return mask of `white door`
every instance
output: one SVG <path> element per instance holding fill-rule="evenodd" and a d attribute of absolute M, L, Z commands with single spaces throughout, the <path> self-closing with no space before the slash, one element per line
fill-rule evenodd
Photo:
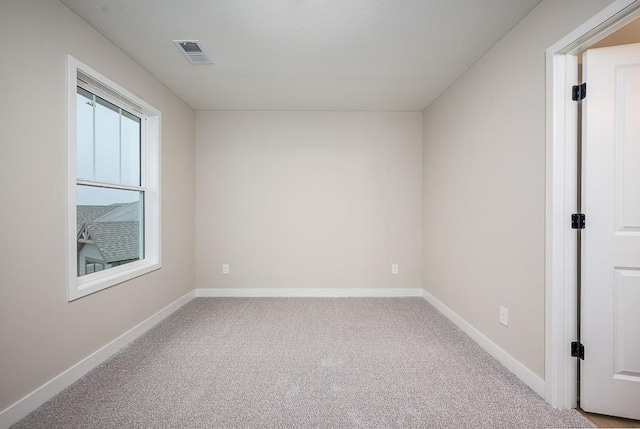
<path fill-rule="evenodd" d="M 585 347 L 585 357 L 581 364 L 580 403 L 584 411 L 640 419 L 640 44 L 588 50 L 583 57 L 583 79 L 587 84 L 586 97 L 583 102 L 583 211 L 586 215 L 586 228 L 583 232 L 582 297 L 581 340 Z"/>

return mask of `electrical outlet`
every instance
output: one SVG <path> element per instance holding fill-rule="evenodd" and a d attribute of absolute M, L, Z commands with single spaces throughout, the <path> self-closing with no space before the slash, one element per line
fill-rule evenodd
<path fill-rule="evenodd" d="M 229 275 L 230 273 L 230 269 L 229 264 L 222 264 L 222 274 L 225 275 Z"/>
<path fill-rule="evenodd" d="M 392 264 L 391 272 L 394 276 L 395 275 L 399 274 L 399 265 L 397 264 Z"/>
<path fill-rule="evenodd" d="M 499 309 L 499 321 L 502 325 L 507 326 L 508 326 L 508 309 L 502 306 L 500 306 Z"/>

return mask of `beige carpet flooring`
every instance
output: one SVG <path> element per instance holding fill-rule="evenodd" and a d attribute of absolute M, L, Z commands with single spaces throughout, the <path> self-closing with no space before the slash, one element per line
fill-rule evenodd
<path fill-rule="evenodd" d="M 595 427 L 576 410 L 560 411 L 551 407 L 424 300 L 415 298 L 196 298 L 149 332 L 16 424 L 14 429 L 35 428 L 528 428 Z"/>

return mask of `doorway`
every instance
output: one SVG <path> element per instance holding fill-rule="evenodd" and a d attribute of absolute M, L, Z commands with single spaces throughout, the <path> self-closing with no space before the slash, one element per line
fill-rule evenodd
<path fill-rule="evenodd" d="M 577 212 L 578 178 L 580 167 L 578 160 L 578 104 L 571 98 L 572 86 L 579 84 L 579 55 L 590 48 L 631 42 L 614 39 L 629 33 L 635 34 L 631 27 L 625 27 L 640 15 L 640 2 L 633 0 L 618 0 L 547 50 L 547 198 L 546 291 L 546 329 L 545 400 L 557 408 L 574 408 L 578 405 L 577 370 L 576 358 L 570 355 L 570 344 L 576 341 L 578 333 L 577 312 L 578 304 L 577 293 L 578 289 L 577 278 L 579 260 L 576 232 L 571 227 L 571 215 Z"/>

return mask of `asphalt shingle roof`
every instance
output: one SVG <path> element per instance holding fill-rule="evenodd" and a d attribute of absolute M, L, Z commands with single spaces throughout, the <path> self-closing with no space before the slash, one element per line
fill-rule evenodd
<path fill-rule="evenodd" d="M 116 209 L 112 210 L 98 218 L 95 219 L 95 222 L 108 222 L 131 221 L 136 221 L 140 219 L 141 214 L 140 207 L 140 203 L 135 202 L 120 205 Z"/>
<path fill-rule="evenodd" d="M 116 204 L 106 206 L 77 206 L 77 234 L 86 226 L 90 238 L 98 247 L 107 263 L 135 260 L 141 258 L 140 239 L 140 220 L 142 216 L 140 202 Z"/>
<path fill-rule="evenodd" d="M 129 221 L 121 221 L 117 222 L 98 222 L 90 223 L 87 227 L 91 238 L 100 250 L 107 263 L 111 263 L 121 261 L 140 259 L 139 222 Z"/>
<path fill-rule="evenodd" d="M 90 205 L 78 205 L 77 208 L 77 229 L 76 233 L 78 234 L 84 225 L 89 223 L 102 216 L 119 207 L 119 205 L 102 206 Z"/>

